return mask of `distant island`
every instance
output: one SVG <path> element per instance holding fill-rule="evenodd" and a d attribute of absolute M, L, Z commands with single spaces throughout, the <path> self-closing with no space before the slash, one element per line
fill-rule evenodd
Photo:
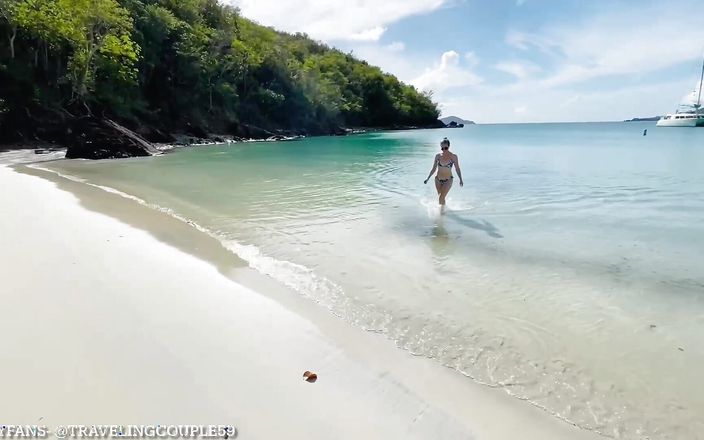
<path fill-rule="evenodd" d="M 456 116 L 448 116 L 439 119 L 449 128 L 453 128 L 456 127 L 461 128 L 465 125 L 473 125 L 476 123 L 470 120 L 466 120 Z"/>
<path fill-rule="evenodd" d="M 634 122 L 653 121 L 657 121 L 662 117 L 660 116 L 652 116 L 654 117 L 636 118 L 630 119 L 628 120 L 624 120 L 624 122 Z"/>
<path fill-rule="evenodd" d="M 0 2 L 0 110 L 0 143 L 25 145 L 40 141 L 69 147 L 69 157 L 105 158 L 152 154 L 151 143 L 193 142 L 200 140 L 214 142 L 224 139 L 273 139 L 311 135 L 345 134 L 357 127 L 380 129 L 446 127 L 439 119 L 440 111 L 429 95 L 366 62 L 300 34 L 288 34 L 258 24 L 240 15 L 239 10 L 220 0 L 198 1 L 125 1 L 78 2 L 9 0 Z"/>

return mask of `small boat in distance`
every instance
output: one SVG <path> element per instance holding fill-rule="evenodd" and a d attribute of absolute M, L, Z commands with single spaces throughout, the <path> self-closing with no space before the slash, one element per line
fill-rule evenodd
<path fill-rule="evenodd" d="M 702 88 L 702 84 L 704 81 L 704 61 L 703 61 L 699 84 L 697 88 L 689 94 L 685 96 L 674 114 L 669 114 L 659 119 L 656 125 L 663 127 L 704 127 L 704 113 L 701 108 Z"/>

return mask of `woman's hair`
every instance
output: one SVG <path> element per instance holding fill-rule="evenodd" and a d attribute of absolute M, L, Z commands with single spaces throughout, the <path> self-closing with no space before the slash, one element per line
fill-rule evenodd
<path fill-rule="evenodd" d="M 441 146 L 442 144 L 446 144 L 449 148 L 450 145 L 450 142 L 448 138 L 446 137 L 445 136 L 441 142 Z"/>

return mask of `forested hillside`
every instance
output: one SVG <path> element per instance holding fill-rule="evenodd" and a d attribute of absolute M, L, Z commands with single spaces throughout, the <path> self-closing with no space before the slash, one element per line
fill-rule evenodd
<path fill-rule="evenodd" d="M 134 128 L 143 125 L 154 127 L 153 132 L 193 131 L 239 134 L 246 126 L 311 134 L 330 133 L 349 126 L 383 127 L 400 125 L 427 126 L 436 122 L 440 112 L 429 96 L 370 65 L 300 34 L 290 35 L 257 24 L 239 15 L 238 11 L 215 0 L 0 0 L 0 134 L 5 141 L 45 136 L 42 125 L 83 114 L 103 115 L 117 119 Z"/>

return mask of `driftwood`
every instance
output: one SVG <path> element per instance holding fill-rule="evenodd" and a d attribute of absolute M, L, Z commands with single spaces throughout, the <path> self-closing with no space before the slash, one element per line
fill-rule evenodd
<path fill-rule="evenodd" d="M 73 158 L 100 159 L 133 157 L 142 156 L 151 156 L 159 153 L 155 146 L 136 133 L 109 119 L 103 119 L 92 116 L 87 116 L 76 119 L 72 124 L 62 143 L 66 145 L 67 149 L 66 158 Z"/>

